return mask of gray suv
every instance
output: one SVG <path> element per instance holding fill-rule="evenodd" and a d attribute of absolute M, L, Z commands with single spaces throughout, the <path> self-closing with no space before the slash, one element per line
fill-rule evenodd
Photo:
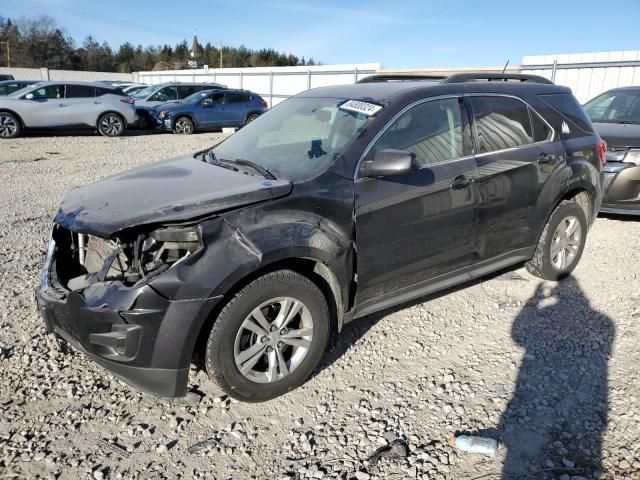
<path fill-rule="evenodd" d="M 165 103 L 184 99 L 195 93 L 204 90 L 217 89 L 223 89 L 227 87 L 218 83 L 210 82 L 191 83 L 183 82 L 170 82 L 148 86 L 129 95 L 135 100 L 136 110 L 139 117 L 139 127 L 155 126 L 155 122 L 151 110 L 158 105 Z"/>
<path fill-rule="evenodd" d="M 68 82 L 39 82 L 0 99 L 0 139 L 19 137 L 25 129 L 46 128 L 96 128 L 100 134 L 112 137 L 122 135 L 128 126 L 136 122 L 137 118 L 132 99 L 115 89 L 90 83 Z"/>

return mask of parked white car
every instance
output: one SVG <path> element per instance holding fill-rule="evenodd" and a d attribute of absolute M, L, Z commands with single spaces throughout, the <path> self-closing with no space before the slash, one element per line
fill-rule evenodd
<path fill-rule="evenodd" d="M 133 100 L 114 88 L 93 83 L 67 82 L 39 82 L 5 97 L 0 97 L 0 139 L 19 137 L 23 131 L 28 129 L 55 128 L 88 128 L 97 129 L 100 134 L 111 137 L 122 135 L 128 126 L 137 121 Z"/>

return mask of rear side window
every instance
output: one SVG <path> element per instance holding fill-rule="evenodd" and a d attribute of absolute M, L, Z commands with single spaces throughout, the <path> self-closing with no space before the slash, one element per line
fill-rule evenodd
<path fill-rule="evenodd" d="M 532 126 L 533 138 L 535 142 L 539 142 L 549 140 L 551 139 L 552 131 L 546 122 L 535 112 L 530 109 L 529 110 L 531 121 Z"/>
<path fill-rule="evenodd" d="M 485 153 L 512 148 L 534 143 L 530 114 L 527 105 L 515 98 L 495 96 L 472 96 L 471 100 L 474 114 L 474 126 L 477 142 L 478 153 Z"/>
<path fill-rule="evenodd" d="M 179 86 L 177 87 L 180 100 L 181 99 L 186 98 L 194 93 L 198 92 L 202 90 L 202 86 L 192 86 L 188 85 L 186 86 Z"/>
<path fill-rule="evenodd" d="M 462 117 L 458 98 L 448 98 L 424 102 L 412 108 L 400 116 L 384 133 L 378 140 L 369 153 L 369 158 L 373 158 L 375 153 L 387 149 L 395 149 L 408 151 L 416 154 L 416 160 L 419 165 L 429 165 L 464 156 Z"/>
<path fill-rule="evenodd" d="M 226 93 L 225 96 L 225 103 L 229 104 L 230 103 L 241 103 L 245 102 L 245 97 L 243 94 L 235 93 Z"/>
<path fill-rule="evenodd" d="M 96 97 L 96 88 L 82 85 L 67 85 L 65 95 L 66 98 L 81 98 Z"/>
<path fill-rule="evenodd" d="M 594 129 L 591 121 L 573 95 L 569 94 L 551 94 L 549 95 L 540 95 L 541 98 L 560 114 L 580 129 L 588 133 L 594 133 Z"/>
<path fill-rule="evenodd" d="M 124 96 L 125 94 L 119 90 L 115 89 L 111 89 L 105 88 L 96 87 L 96 96 L 98 97 L 107 94 L 111 94 L 115 95 Z"/>
<path fill-rule="evenodd" d="M 149 101 L 159 101 L 163 102 L 175 100 L 178 100 L 178 96 L 177 87 L 173 86 L 165 87 L 161 89 L 149 98 Z"/>

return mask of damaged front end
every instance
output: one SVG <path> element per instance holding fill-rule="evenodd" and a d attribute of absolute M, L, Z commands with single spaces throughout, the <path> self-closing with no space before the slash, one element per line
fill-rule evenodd
<path fill-rule="evenodd" d="M 57 278 L 66 289 L 73 291 L 82 291 L 92 284 L 98 282 L 118 281 L 127 286 L 133 286 L 142 281 L 149 280 L 177 264 L 196 252 L 202 245 L 200 230 L 196 227 L 165 227 L 146 233 L 138 233 L 134 232 L 122 234 L 114 239 L 105 239 L 93 235 L 73 232 L 62 227 L 55 227 L 52 239 L 56 246 L 56 258 L 55 265 Z"/>
<path fill-rule="evenodd" d="M 152 394 L 164 397 L 180 397 L 186 394 L 188 374 L 191 358 L 188 351 L 189 341 L 185 337 L 193 329 L 199 327 L 219 298 L 200 298 L 175 300 L 153 286 L 153 281 L 185 261 L 196 258 L 203 245 L 201 232 L 199 226 L 171 226 L 123 231 L 110 238 L 72 231 L 57 224 L 53 231 L 47 258 L 36 293 L 37 302 L 48 329 L 135 387 Z"/>

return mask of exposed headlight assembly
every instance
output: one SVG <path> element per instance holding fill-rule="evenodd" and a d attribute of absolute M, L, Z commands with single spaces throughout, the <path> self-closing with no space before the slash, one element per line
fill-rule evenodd
<path fill-rule="evenodd" d="M 198 227 L 169 227 L 156 230 L 147 235 L 139 235 L 134 250 L 136 254 L 135 263 L 139 272 L 142 277 L 154 276 L 164 271 L 183 260 L 198 250 L 202 244 Z"/>
<path fill-rule="evenodd" d="M 640 149 L 629 149 L 622 161 L 626 163 L 631 163 L 640 166 Z"/>
<path fill-rule="evenodd" d="M 166 111 L 160 111 L 158 115 L 160 119 L 163 119 L 168 118 L 168 112 Z"/>

